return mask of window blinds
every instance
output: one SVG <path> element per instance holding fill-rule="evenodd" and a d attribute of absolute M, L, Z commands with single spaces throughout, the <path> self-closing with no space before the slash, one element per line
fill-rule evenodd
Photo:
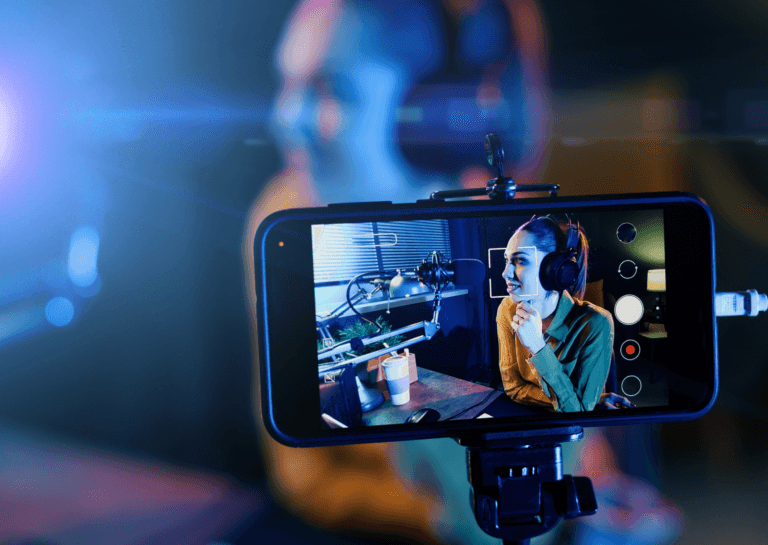
<path fill-rule="evenodd" d="M 316 284 L 346 283 L 357 274 L 370 271 L 416 268 L 431 251 L 440 251 L 446 259 L 451 259 L 451 253 L 448 220 L 420 220 L 413 221 L 315 225 L 312 229 L 314 278 Z"/>

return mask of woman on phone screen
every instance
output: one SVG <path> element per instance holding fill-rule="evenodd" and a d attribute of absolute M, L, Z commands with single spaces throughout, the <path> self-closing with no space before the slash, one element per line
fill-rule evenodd
<path fill-rule="evenodd" d="M 570 223 L 562 225 L 548 216 L 535 217 L 519 227 L 510 239 L 505 250 L 506 267 L 503 274 L 509 296 L 502 301 L 497 313 L 497 323 L 501 377 L 506 394 L 517 403 L 540 406 L 558 412 L 591 411 L 600 403 L 610 366 L 614 335 L 613 321 L 610 312 L 582 299 L 586 289 L 588 242 L 582 228 Z M 607 394 L 604 403 L 624 403 L 613 394 Z M 573 251 L 568 252 L 569 233 Z M 558 260 L 560 273 L 557 278 Z"/>

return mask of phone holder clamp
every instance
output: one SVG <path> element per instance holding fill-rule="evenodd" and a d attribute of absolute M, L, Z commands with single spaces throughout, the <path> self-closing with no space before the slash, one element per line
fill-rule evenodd
<path fill-rule="evenodd" d="M 496 203 L 511 202 L 518 191 L 523 192 L 549 192 L 551 197 L 556 197 L 560 186 L 556 184 L 526 184 L 522 186 L 516 185 L 513 179 L 504 175 L 504 151 L 499 137 L 492 133 L 486 136 L 484 144 L 488 162 L 494 170 L 496 177 L 488 182 L 485 188 L 475 188 L 435 191 L 430 196 L 430 200 L 442 200 L 450 198 L 464 198 L 480 196 L 488 196 L 490 200 Z"/>
<path fill-rule="evenodd" d="M 487 534 L 502 539 L 505 545 L 528 545 L 531 538 L 548 532 L 563 518 L 567 519 L 597 513 L 597 503 L 590 478 L 562 475 L 562 451 L 560 443 L 580 440 L 583 436 L 583 428 L 576 426 L 552 428 L 542 428 L 504 432 L 465 434 L 455 440 L 461 445 L 467 447 L 467 463 L 471 492 L 471 502 L 477 523 Z M 489 165 L 494 169 L 496 177 L 483 188 L 436 191 L 429 196 L 431 200 L 487 196 L 495 203 L 512 202 L 517 191 L 533 192 L 548 191 L 551 197 L 556 197 L 560 186 L 556 184 L 517 186 L 511 178 L 505 176 L 503 167 L 504 151 L 498 135 L 488 134 L 484 143 Z"/>
<path fill-rule="evenodd" d="M 594 514 L 598 509 L 591 481 L 585 477 L 574 477 L 562 474 L 562 456 L 560 443 L 579 440 L 584 436 L 581 426 L 568 427 L 466 435 L 456 439 L 458 443 L 468 448 L 467 466 L 471 490 L 471 502 L 477 523 L 489 535 L 502 539 L 505 544 L 528 544 L 531 538 L 545 533 L 550 530 L 562 519 Z"/>

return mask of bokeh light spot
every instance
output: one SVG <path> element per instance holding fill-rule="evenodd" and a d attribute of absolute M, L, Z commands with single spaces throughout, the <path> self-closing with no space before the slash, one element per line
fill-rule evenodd
<path fill-rule="evenodd" d="M 99 242 L 99 235 L 97 231 L 91 227 L 84 226 L 77 229 L 73 232 L 70 243 L 70 249 L 68 263 L 68 273 L 74 285 L 81 287 L 87 287 L 94 283 L 98 275 L 97 268 L 97 261 Z"/>
<path fill-rule="evenodd" d="M 65 326 L 71 322 L 74 316 L 74 305 L 70 300 L 64 297 L 57 297 L 50 300 L 45 307 L 45 315 L 47 320 L 53 325 L 59 327 Z"/>

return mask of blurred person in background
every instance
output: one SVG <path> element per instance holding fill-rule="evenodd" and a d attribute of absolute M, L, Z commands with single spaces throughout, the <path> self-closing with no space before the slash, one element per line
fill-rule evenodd
<path fill-rule="evenodd" d="M 406 99 L 419 89 L 443 89 L 459 82 L 473 86 L 480 109 L 509 108 L 497 118 L 508 126 L 491 127 L 511 134 L 512 167 L 507 169 L 518 183 L 537 183 L 545 164 L 550 117 L 548 104 L 546 36 L 541 11 L 532 0 L 484 1 L 396 2 L 305 0 L 296 5 L 274 56 L 282 81 L 271 123 L 285 160 L 285 168 L 270 181 L 250 209 L 243 250 L 251 327 L 252 357 L 257 360 L 253 241 L 257 227 L 268 214 L 281 209 L 324 205 L 330 202 L 390 200 L 395 202 L 414 201 L 436 190 L 483 184 L 492 176 L 484 169 L 458 168 L 452 172 L 415 166 L 406 159 L 398 138 L 398 126 L 407 116 Z M 296 514 L 320 527 L 370 537 L 415 539 L 421 542 L 460 543 L 499 543 L 479 529 L 469 506 L 465 451 L 451 439 L 304 449 L 287 448 L 270 439 L 262 424 L 257 370 L 254 372 L 253 402 L 271 485 L 279 500 Z M 652 487 L 641 488 L 649 502 L 639 506 L 621 502 L 621 517 L 602 499 L 616 492 L 619 483 L 631 491 L 641 486 L 618 472 L 609 447 L 599 431 L 589 431 L 584 441 L 570 451 L 581 460 L 582 471 L 594 479 L 601 511 L 607 512 L 621 534 L 638 537 L 637 542 L 669 542 L 679 530 L 677 520 Z M 661 530 L 635 536 L 638 521 L 650 512 Z M 450 154 L 444 136 L 434 129 L 423 138 L 444 143 L 442 155 Z M 445 102 L 452 97 L 432 95 L 433 102 Z"/>

